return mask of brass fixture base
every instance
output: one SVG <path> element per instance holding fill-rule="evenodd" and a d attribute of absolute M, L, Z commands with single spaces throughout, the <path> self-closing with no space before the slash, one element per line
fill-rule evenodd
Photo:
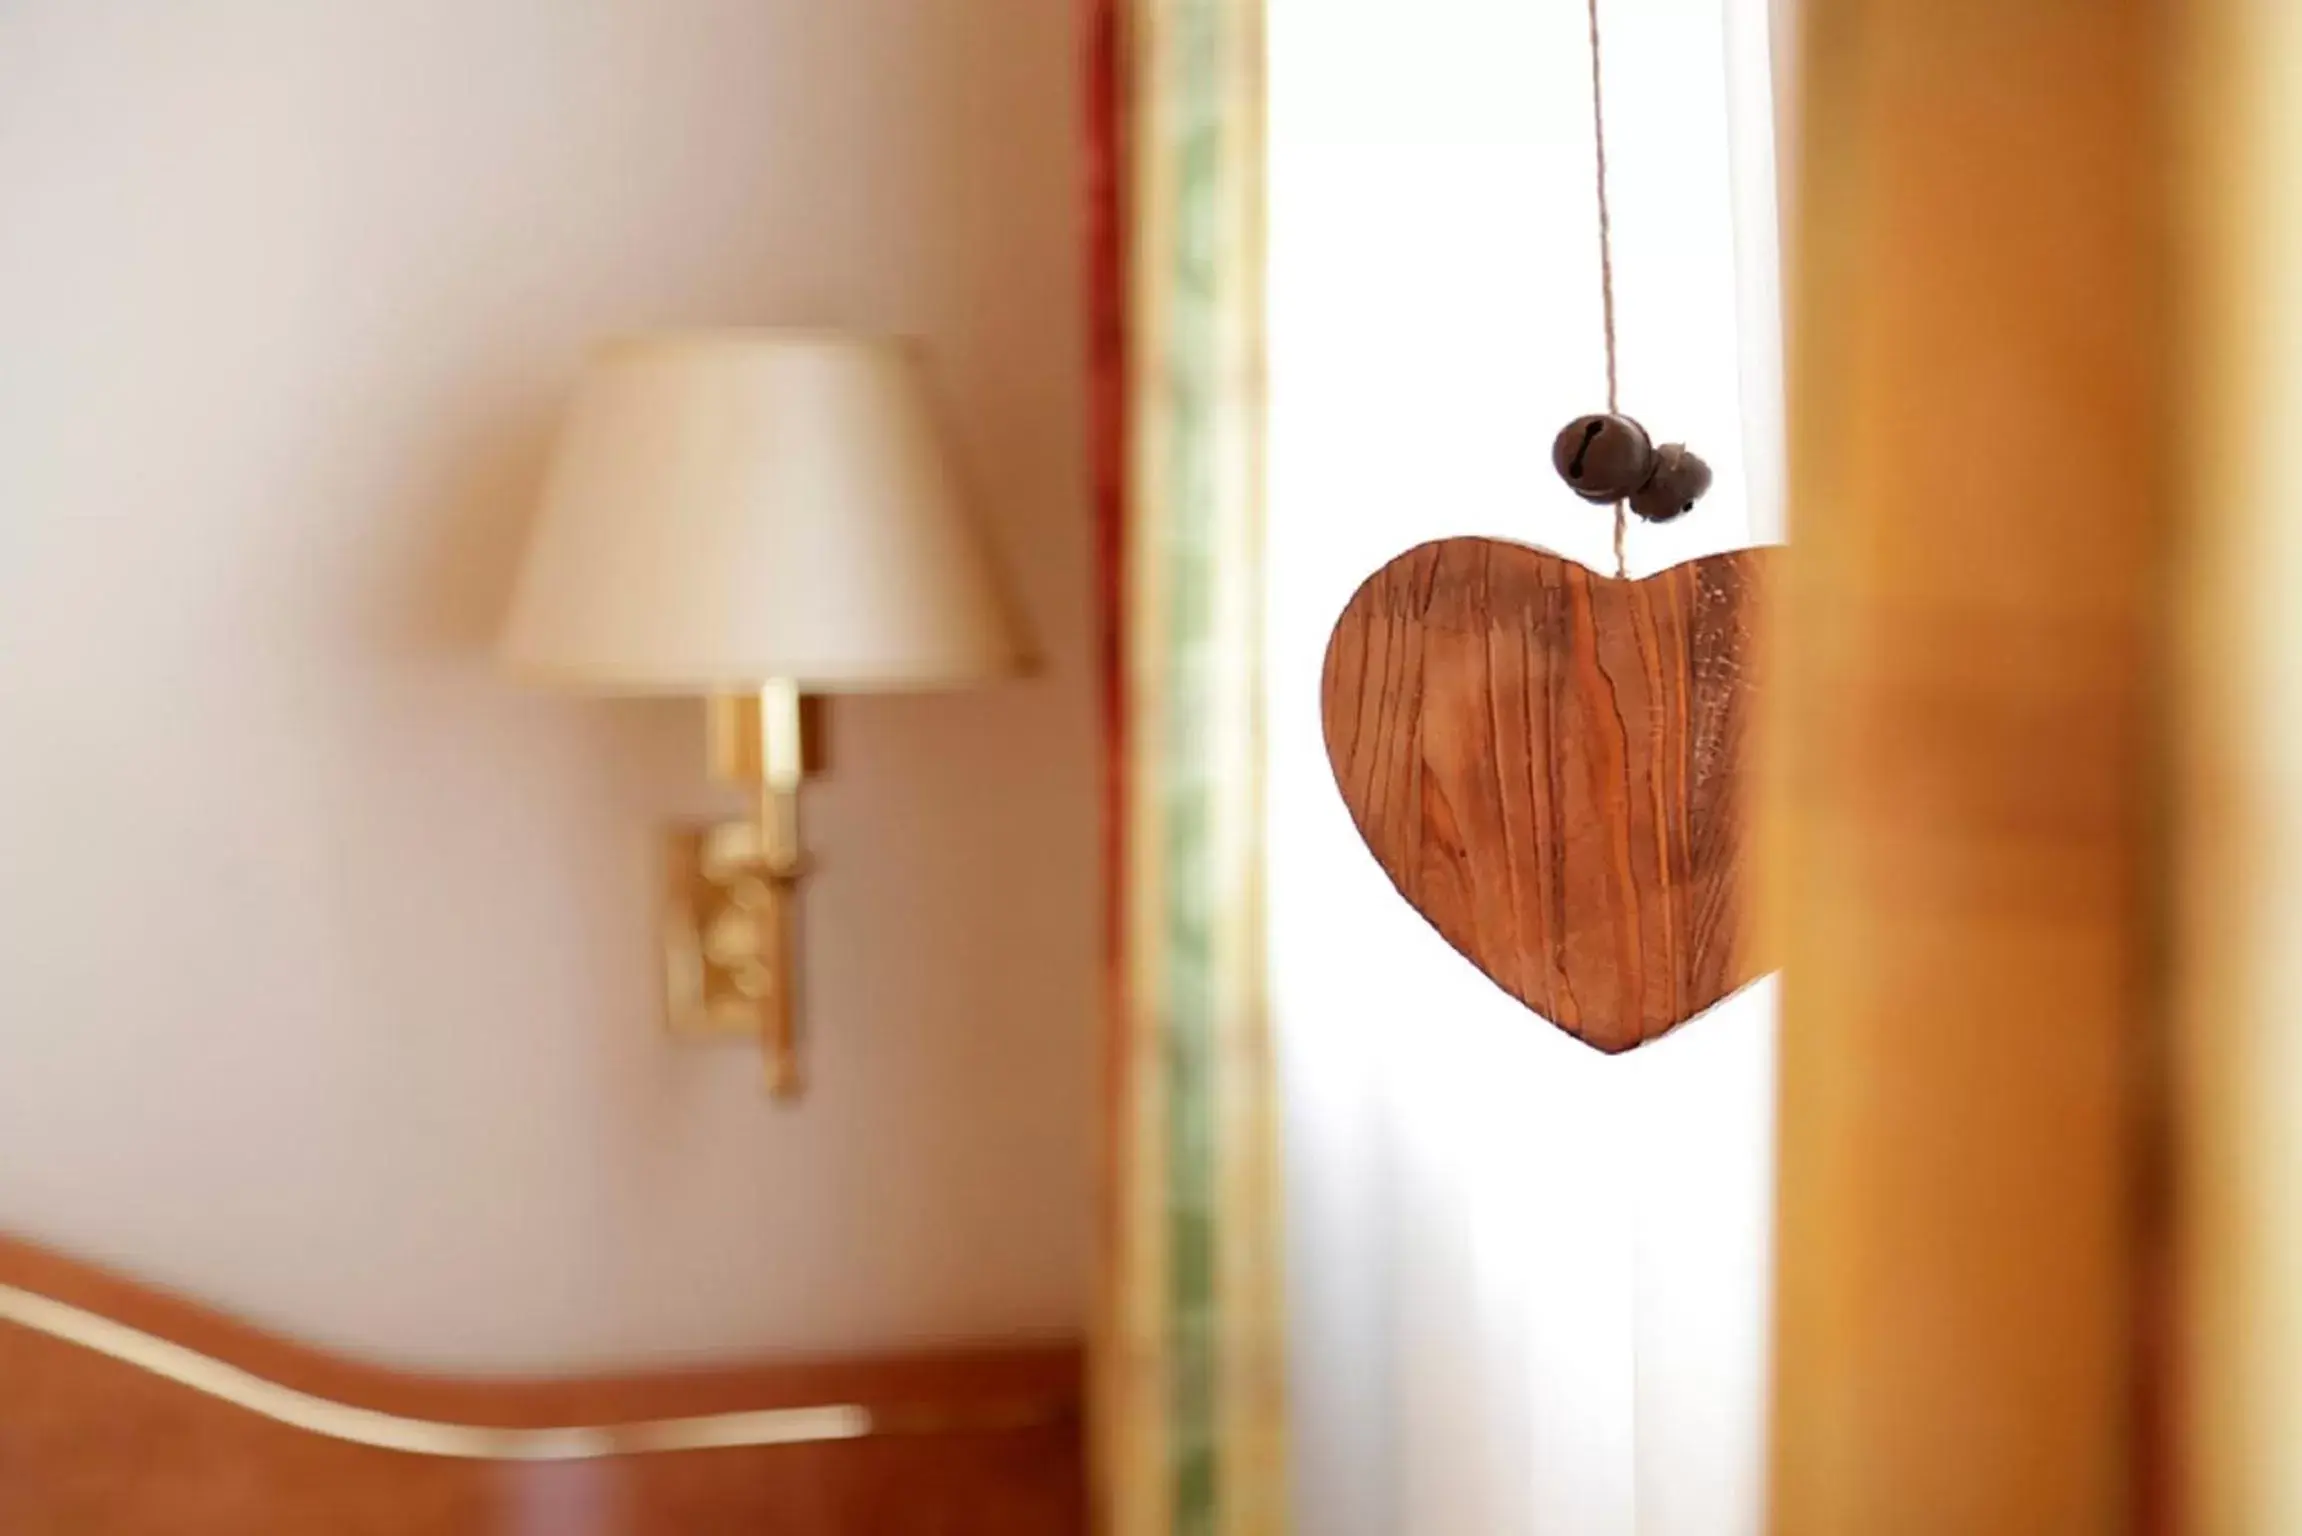
<path fill-rule="evenodd" d="M 716 775 L 747 785 L 757 794 L 754 820 L 675 828 L 667 841 L 663 934 L 668 1024 L 677 1039 L 715 1039 L 742 1035 L 759 1041 L 769 1093 L 779 1100 L 795 1100 L 802 1090 L 797 1041 L 795 930 L 798 880 L 803 872 L 799 824 L 799 788 L 807 766 L 806 711 L 796 682 L 774 678 L 753 694 L 715 698 L 707 711 L 707 745 Z"/>
<path fill-rule="evenodd" d="M 790 867 L 777 874 L 765 858 L 759 826 L 748 821 L 675 827 L 667 835 L 663 919 L 667 1020 L 673 1037 L 690 1041 L 741 1039 L 757 1042 L 764 1052 L 768 1089 L 778 1099 L 796 1098 L 801 1090 L 796 1035 L 794 941 L 798 870 Z"/>

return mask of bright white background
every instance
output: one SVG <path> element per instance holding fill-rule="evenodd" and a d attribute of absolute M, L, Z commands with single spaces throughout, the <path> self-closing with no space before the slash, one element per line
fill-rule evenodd
<path fill-rule="evenodd" d="M 1760 1528 L 1772 1164 L 1773 984 L 1763 982 L 1655 1046 L 1609 1061 L 1543 1024 L 1485 980 L 1403 904 L 1362 846 L 1334 787 L 1321 742 L 1317 684 L 1329 627 L 1360 580 L 1412 544 L 1455 533 L 1515 537 L 1611 570 L 1611 518 L 1572 499 L 1549 470 L 1549 440 L 1570 417 L 1604 407 L 1587 22 L 1582 0 L 1420 0 L 1410 14 L 1392 0 L 1271 0 L 1271 945 L 1286 1097 L 1298 1528 L 1325 1536 L 1734 1536 Z M 1630 535 L 1632 574 L 1777 536 L 1781 477 L 1772 109 L 1765 5 L 1754 0 L 1605 0 L 1604 25 L 1624 409 L 1713 462 L 1719 485 L 1691 518 Z"/>

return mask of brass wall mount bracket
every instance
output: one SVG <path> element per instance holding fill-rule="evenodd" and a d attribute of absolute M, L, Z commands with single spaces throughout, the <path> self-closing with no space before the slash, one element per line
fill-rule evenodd
<path fill-rule="evenodd" d="M 666 838 L 663 930 L 667 1023 L 675 1039 L 755 1038 L 762 1049 L 768 1090 L 777 1100 L 794 1101 L 804 1089 L 798 1049 L 797 900 L 805 863 L 800 844 L 798 794 L 808 759 L 797 684 L 776 679 L 753 695 L 725 695 L 708 700 L 708 737 L 713 774 L 755 790 L 757 811 L 751 820 L 675 826 Z"/>

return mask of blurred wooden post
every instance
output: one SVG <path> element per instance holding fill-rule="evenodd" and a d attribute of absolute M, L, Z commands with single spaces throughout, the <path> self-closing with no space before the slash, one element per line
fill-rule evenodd
<path fill-rule="evenodd" d="M 2153 1462 L 2144 1452 L 2159 1138 L 2161 603 L 2172 577 L 2171 331 L 2165 319 L 2170 0 L 1809 0 L 1803 61 L 1792 334 L 1793 546 L 1777 635 L 1773 853 L 1786 966 L 1773 1529 L 1783 1536 L 2106 1536 L 2143 1529 Z"/>
<path fill-rule="evenodd" d="M 2184 100 L 2190 157 L 2183 166 L 2190 456 L 2184 481 L 2195 511 L 2185 564 L 2181 835 L 2178 1054 L 2183 1084 L 2182 1455 L 2187 1536 L 2283 1536 L 2302 1529 L 2302 602 L 2302 488 L 2294 445 L 2302 440 L 2302 92 L 2302 9 L 2288 0 L 2189 0 Z"/>

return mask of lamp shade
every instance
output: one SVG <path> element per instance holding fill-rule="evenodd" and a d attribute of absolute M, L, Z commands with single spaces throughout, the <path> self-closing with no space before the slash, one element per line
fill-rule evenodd
<path fill-rule="evenodd" d="M 556 451 L 499 648 L 508 668 L 538 679 L 610 693 L 735 693 L 781 678 L 816 692 L 949 687 L 1018 670 L 1024 644 L 965 504 L 912 346 L 899 340 L 816 333 L 733 331 L 634 337 L 603 343 L 589 356 Z"/>

